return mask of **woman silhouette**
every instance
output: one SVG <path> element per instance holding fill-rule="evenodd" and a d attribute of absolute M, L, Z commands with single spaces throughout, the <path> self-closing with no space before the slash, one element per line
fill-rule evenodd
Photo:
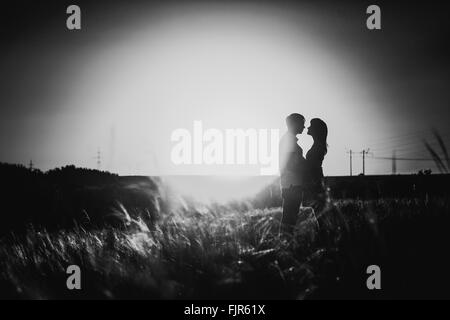
<path fill-rule="evenodd" d="M 326 189 L 324 183 L 324 178 L 322 166 L 322 163 L 327 152 L 327 139 L 328 131 L 326 123 L 322 120 L 318 118 L 315 118 L 310 121 L 310 126 L 308 129 L 307 134 L 313 138 L 314 142 L 311 148 L 306 155 L 306 186 L 304 196 L 304 202 L 316 209 L 322 209 L 326 200 Z"/>

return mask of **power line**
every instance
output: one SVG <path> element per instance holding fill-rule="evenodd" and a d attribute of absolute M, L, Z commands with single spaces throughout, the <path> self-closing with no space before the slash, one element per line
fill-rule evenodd
<path fill-rule="evenodd" d="M 380 145 L 375 147 L 375 144 L 370 144 L 372 149 L 381 149 L 390 147 L 395 146 L 404 146 L 419 145 L 423 145 L 423 139 L 419 139 L 421 140 L 417 140 L 405 142 L 391 143 L 387 143 L 383 145 Z M 429 142 L 430 144 L 437 145 L 439 144 L 439 142 L 434 140 Z M 450 141 L 450 137 L 446 137 L 441 139 L 444 141 L 448 142 Z"/>
<path fill-rule="evenodd" d="M 370 143 L 368 143 L 374 151 L 375 150 L 382 150 L 388 148 L 399 147 L 419 145 L 423 145 L 423 138 L 425 137 L 421 136 L 423 137 L 416 137 L 403 139 L 403 138 L 392 139 L 391 141 L 381 141 Z M 444 134 L 446 135 L 441 135 L 442 140 L 446 141 L 446 142 L 450 141 L 450 134 Z M 438 142 L 437 141 L 433 141 L 429 143 L 432 144 L 436 144 L 437 146 Z"/>
<path fill-rule="evenodd" d="M 371 142 L 375 140 L 380 141 L 386 141 L 394 139 L 398 139 L 411 137 L 420 136 L 429 131 L 427 130 L 420 130 L 418 131 L 407 133 L 391 136 L 386 136 L 381 138 L 371 139 L 373 140 L 368 140 L 368 142 Z"/>
<path fill-rule="evenodd" d="M 385 137 L 380 139 L 376 139 L 368 140 L 367 142 L 372 145 L 385 144 L 383 143 L 398 141 L 410 141 L 414 139 L 420 139 L 420 140 L 426 135 L 430 133 L 428 130 L 422 130 L 413 133 L 398 135 L 389 137 Z M 440 132 L 440 134 L 442 138 L 446 138 L 450 137 L 450 131 L 443 131 L 445 132 Z"/>
<path fill-rule="evenodd" d="M 424 158 L 407 158 L 397 157 L 394 159 L 401 161 L 434 161 L 434 159 Z M 381 160 L 392 160 L 392 157 L 381 157 L 371 156 L 370 159 Z"/>
<path fill-rule="evenodd" d="M 389 153 L 391 153 L 393 149 L 394 151 L 395 150 L 397 155 L 401 158 L 421 158 L 432 159 L 425 156 L 429 156 L 429 152 L 424 145 L 419 148 L 413 148 L 409 147 L 405 148 L 392 148 L 392 149 L 386 148 L 383 150 L 375 150 L 375 153 L 380 157 L 384 157 L 388 158 L 390 157 Z M 433 145 L 432 147 L 438 149 L 441 147 Z"/>
<path fill-rule="evenodd" d="M 400 138 L 400 137 L 382 140 L 374 141 L 370 142 L 366 142 L 366 144 L 373 146 L 380 146 L 392 144 L 398 144 L 413 143 L 417 141 L 420 142 L 423 138 L 425 136 L 414 136 L 412 137 Z"/>
<path fill-rule="evenodd" d="M 378 151 L 395 148 L 401 148 L 406 149 L 404 148 L 409 148 L 411 149 L 415 147 L 418 148 L 424 147 L 424 145 L 423 141 L 416 141 L 414 142 L 405 143 L 399 144 L 394 144 L 377 147 L 371 147 L 372 149 Z M 432 141 L 434 142 L 430 142 L 431 147 L 432 146 L 439 147 L 439 144 L 440 143 Z M 449 140 L 446 140 L 446 142 L 450 142 L 450 138 Z"/>
<path fill-rule="evenodd" d="M 420 141 L 414 141 L 416 142 L 405 143 L 391 144 L 382 146 L 374 147 L 375 146 L 371 145 L 372 150 L 376 150 L 391 149 L 395 147 L 397 148 L 401 148 L 415 146 L 420 147 L 418 146 L 423 146 L 423 143 Z"/>

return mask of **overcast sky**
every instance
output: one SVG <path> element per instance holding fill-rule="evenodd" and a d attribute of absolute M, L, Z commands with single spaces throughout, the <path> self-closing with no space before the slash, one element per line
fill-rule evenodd
<path fill-rule="evenodd" d="M 1 40 L 0 63 L 0 161 L 26 164 L 32 159 L 36 166 L 44 170 L 68 164 L 96 168 L 97 149 L 101 150 L 102 169 L 124 174 L 218 174 L 225 173 L 256 174 L 260 171 L 254 166 L 176 166 L 170 160 L 171 134 L 177 127 L 192 130 L 193 120 L 201 120 L 206 128 L 278 129 L 284 133 L 284 117 L 292 112 L 303 113 L 307 119 L 320 116 L 329 126 L 329 153 L 324 163 L 325 175 L 348 175 L 348 150 L 358 151 L 370 147 L 374 157 L 390 157 L 395 148 L 398 158 L 430 158 L 423 146 L 423 138 L 434 143 L 429 128 L 437 128 L 449 145 L 450 64 L 449 60 L 450 6 L 441 1 L 412 4 L 406 1 L 376 2 L 381 8 L 382 30 L 370 31 L 365 27 L 367 6 L 373 2 L 359 1 L 340 3 L 320 1 L 274 2 L 219 1 L 191 2 L 95 1 L 95 5 L 76 0 L 82 11 L 82 31 L 66 30 L 66 8 L 73 1 L 17 1 L 9 7 L 2 4 L 0 27 Z M 366 164 L 367 174 L 387 174 L 391 172 L 391 161 L 369 158 Z M 396 170 L 406 173 L 434 167 L 433 162 L 400 160 Z M 361 172 L 361 158 L 355 157 L 354 174 Z M 301 137 L 305 147 L 310 141 L 305 137 Z"/>

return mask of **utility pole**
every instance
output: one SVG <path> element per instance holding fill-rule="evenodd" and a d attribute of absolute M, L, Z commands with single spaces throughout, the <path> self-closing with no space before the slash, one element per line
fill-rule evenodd
<path fill-rule="evenodd" d="M 368 154 L 370 149 L 366 149 L 368 150 L 364 150 L 360 153 L 362 153 L 363 166 L 363 170 L 362 174 L 365 175 L 365 158 L 366 154 Z"/>
<path fill-rule="evenodd" d="M 393 150 L 392 161 L 392 174 L 395 175 L 396 173 L 396 150 Z"/>
<path fill-rule="evenodd" d="M 363 175 L 365 175 L 365 155 L 366 151 L 364 150 L 362 151 L 363 157 Z"/>
<path fill-rule="evenodd" d="M 96 156 L 97 162 L 97 169 L 100 170 L 101 168 L 101 154 L 100 147 L 97 152 L 97 158 Z"/>
<path fill-rule="evenodd" d="M 350 176 L 352 176 L 352 150 L 348 151 L 350 152 L 346 152 L 349 153 L 350 167 Z"/>

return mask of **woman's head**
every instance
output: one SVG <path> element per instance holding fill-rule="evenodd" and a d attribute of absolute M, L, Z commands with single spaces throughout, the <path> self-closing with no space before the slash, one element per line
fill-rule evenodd
<path fill-rule="evenodd" d="M 326 123 L 322 120 L 318 118 L 315 118 L 310 121 L 310 126 L 308 129 L 307 134 L 312 136 L 315 142 L 324 144 L 326 147 L 326 141 L 328 133 L 328 131 Z"/>

